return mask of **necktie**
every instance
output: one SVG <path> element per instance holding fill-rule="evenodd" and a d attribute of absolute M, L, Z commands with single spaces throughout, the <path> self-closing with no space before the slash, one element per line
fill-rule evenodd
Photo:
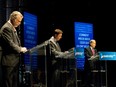
<path fill-rule="evenodd" d="M 93 48 L 92 50 L 92 54 L 94 55 L 95 54 L 95 50 Z"/>

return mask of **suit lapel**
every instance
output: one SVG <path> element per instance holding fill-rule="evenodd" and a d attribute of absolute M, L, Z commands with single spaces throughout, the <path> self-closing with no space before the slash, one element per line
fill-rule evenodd
<path fill-rule="evenodd" d="M 89 51 L 91 55 L 93 55 L 92 52 L 91 48 L 89 46 Z"/>
<path fill-rule="evenodd" d="M 52 40 L 50 40 L 54 45 L 57 50 L 60 51 L 61 51 L 61 49 L 58 43 L 57 43 Z"/>
<path fill-rule="evenodd" d="M 56 46 L 59 51 L 61 51 L 61 50 L 60 46 L 58 42 L 56 42 Z"/>
<path fill-rule="evenodd" d="M 14 32 L 14 33 L 19 46 L 20 46 L 20 40 L 17 34 L 17 31 Z"/>

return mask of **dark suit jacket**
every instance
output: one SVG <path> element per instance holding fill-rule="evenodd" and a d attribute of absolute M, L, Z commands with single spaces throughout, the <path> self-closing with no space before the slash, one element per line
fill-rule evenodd
<path fill-rule="evenodd" d="M 85 69 L 89 69 L 87 70 L 95 68 L 94 67 L 94 65 L 92 64 L 94 64 L 92 60 L 91 61 L 87 59 L 91 58 L 92 54 L 93 56 L 92 51 L 90 47 L 88 47 L 84 49 L 85 62 Z M 95 49 L 95 54 L 97 54 L 97 50 L 95 48 L 94 51 Z"/>
<path fill-rule="evenodd" d="M 55 64 L 56 63 L 58 59 L 55 57 L 63 53 L 61 50 L 60 46 L 54 42 L 50 40 L 50 44 L 51 56 L 52 60 L 51 58 L 52 62 L 52 64 Z"/>
<path fill-rule="evenodd" d="M 19 62 L 20 48 L 20 41 L 18 37 L 15 33 L 13 26 L 8 22 L 6 22 L 0 30 L 1 37 L 1 41 L 2 53 L 2 58 L 1 62 L 2 60 L 2 65 L 10 66 L 14 66 L 18 64 Z"/>
<path fill-rule="evenodd" d="M 47 64 L 48 66 L 47 70 L 48 68 L 48 75 L 49 73 L 48 78 L 48 87 L 56 87 L 54 86 L 58 87 L 61 87 L 60 79 L 61 80 L 60 72 L 62 68 L 62 58 L 56 57 L 62 54 L 64 53 L 62 52 L 60 47 L 58 43 L 56 42 L 54 37 L 52 36 L 49 40 L 50 55 L 50 57 L 46 59 L 49 59 L 49 64 Z"/>

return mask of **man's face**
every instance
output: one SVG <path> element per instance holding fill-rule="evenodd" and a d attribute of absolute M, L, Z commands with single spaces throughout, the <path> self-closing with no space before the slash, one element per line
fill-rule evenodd
<path fill-rule="evenodd" d="M 58 34 L 58 36 L 57 34 L 55 38 L 58 42 L 62 37 L 62 34 Z"/>
<path fill-rule="evenodd" d="M 19 14 L 16 19 L 13 20 L 13 26 L 16 27 L 17 27 L 21 24 L 22 18 Z"/>
<path fill-rule="evenodd" d="M 95 48 L 96 44 L 96 41 L 92 41 L 91 46 L 93 48 Z"/>

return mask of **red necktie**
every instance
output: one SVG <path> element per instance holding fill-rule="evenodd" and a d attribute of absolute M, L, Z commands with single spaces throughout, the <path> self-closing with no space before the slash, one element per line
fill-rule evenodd
<path fill-rule="evenodd" d="M 95 54 L 95 50 L 93 48 L 92 50 L 92 54 L 94 55 Z"/>

